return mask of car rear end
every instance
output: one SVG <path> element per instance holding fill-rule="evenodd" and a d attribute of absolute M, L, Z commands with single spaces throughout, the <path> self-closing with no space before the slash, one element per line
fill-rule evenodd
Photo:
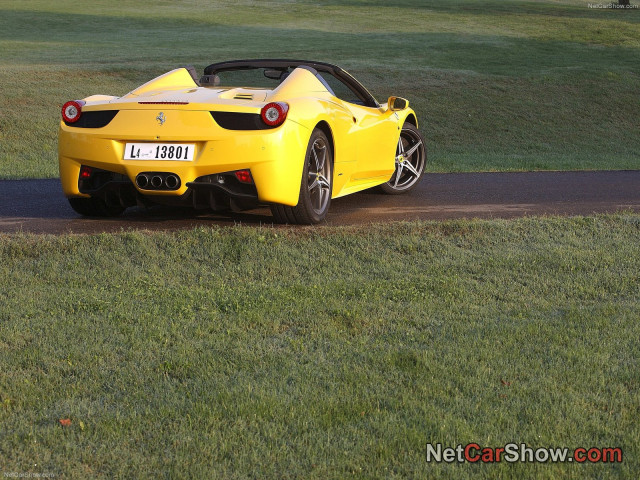
<path fill-rule="evenodd" d="M 233 98 L 207 103 L 202 101 L 210 92 L 203 88 L 130 98 L 100 97 L 99 101 L 77 101 L 65 104 L 59 132 L 59 158 L 61 181 L 66 197 L 101 197 L 106 203 L 118 203 L 124 207 L 146 202 L 202 206 L 247 206 L 260 203 L 296 204 L 298 196 L 302 162 L 309 134 L 303 126 L 286 119 L 288 105 L 283 103 L 272 104 L 244 99 L 241 103 Z"/>

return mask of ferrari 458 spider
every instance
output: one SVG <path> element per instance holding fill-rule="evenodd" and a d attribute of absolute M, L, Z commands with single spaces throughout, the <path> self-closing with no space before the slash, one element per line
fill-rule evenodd
<path fill-rule="evenodd" d="M 111 216 L 120 214 L 129 206 L 158 204 L 183 205 L 215 210 L 228 209 L 239 210 L 269 205 L 277 223 L 315 224 L 325 219 L 331 199 L 373 187 L 390 194 L 404 193 L 414 187 L 421 178 L 426 162 L 424 141 L 418 129 L 416 116 L 404 98 L 391 97 L 382 105 L 352 76 L 337 66 L 320 62 L 284 60 L 244 60 L 210 64 L 199 79 L 193 67 L 178 68 L 156 78 L 121 97 L 96 95 L 63 104 L 59 135 L 59 164 L 63 190 L 75 212 L 90 216 Z"/>

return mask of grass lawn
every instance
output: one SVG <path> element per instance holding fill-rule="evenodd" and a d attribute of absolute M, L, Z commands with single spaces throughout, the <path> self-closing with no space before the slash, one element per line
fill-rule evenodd
<path fill-rule="evenodd" d="M 622 214 L 592 217 L 410 223 L 386 226 L 310 229 L 238 228 L 87 236 L 2 235 L 0 243 L 0 472 L 52 472 L 63 478 L 344 478 L 488 478 L 637 478 L 640 468 L 640 385 L 638 349 L 640 334 L 640 216 Z M 531 446 L 622 447 L 623 464 L 552 464 L 438 465 L 425 462 L 425 442 L 495 446 L 521 441 Z M 63 428 L 58 420 L 69 418 L 72 425 Z"/>
<path fill-rule="evenodd" d="M 296 57 L 340 63 L 363 81 L 380 101 L 392 94 L 407 96 L 416 110 L 430 150 L 429 171 L 640 168 L 640 112 L 637 93 L 640 89 L 640 10 L 619 11 L 588 8 L 587 1 L 358 0 L 206 1 L 97 1 L 86 4 L 62 0 L 4 0 L 0 6 L 0 178 L 53 177 L 57 175 L 56 141 L 60 107 L 65 101 L 97 93 L 122 95 L 153 77 L 182 64 L 193 64 L 200 70 L 211 62 L 237 58 Z"/>
<path fill-rule="evenodd" d="M 282 229 L 243 227 L 164 233 L 141 232 L 84 236 L 0 235 L 0 473 L 54 473 L 59 478 L 475 478 L 637 478 L 640 474 L 640 359 L 640 215 L 621 214 L 593 217 L 404 223 L 379 226 Z M 338 63 L 353 73 L 382 101 L 391 93 L 409 98 L 428 140 L 430 171 L 640 168 L 640 12 L 590 9 L 587 1 L 357 0 L 206 1 L 202 0 L 93 2 L 6 0 L 0 3 L 0 178 L 56 177 L 58 108 L 66 101 L 96 93 L 121 94 L 178 65 L 193 64 L 200 70 L 211 62 L 235 58 L 298 57 Z M 532 447 L 622 447 L 623 464 L 527 464 L 463 465 L 429 464 L 424 460 L 427 441 L 451 446 L 473 442 L 493 447 L 522 442 Z"/>

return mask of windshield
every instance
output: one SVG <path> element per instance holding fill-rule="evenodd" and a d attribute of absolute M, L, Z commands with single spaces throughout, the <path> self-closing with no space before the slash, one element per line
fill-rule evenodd
<path fill-rule="evenodd" d="M 292 70 L 292 68 L 260 68 L 250 68 L 223 70 L 216 73 L 219 80 L 216 80 L 215 86 L 224 87 L 240 87 L 274 89 L 285 80 Z M 351 103 L 363 105 L 362 101 L 352 89 L 340 80 L 327 72 L 316 73 L 318 79 L 332 95 Z"/>
<path fill-rule="evenodd" d="M 264 68 L 250 68 L 252 69 L 232 70 L 221 71 L 216 73 L 219 79 L 219 86 L 228 87 L 241 87 L 264 88 L 273 89 L 278 86 L 288 73 L 286 69 L 283 71 Z M 265 76 L 266 71 L 269 76 Z"/>

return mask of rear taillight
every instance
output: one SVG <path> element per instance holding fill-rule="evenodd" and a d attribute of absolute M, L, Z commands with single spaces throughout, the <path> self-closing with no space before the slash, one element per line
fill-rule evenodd
<path fill-rule="evenodd" d="M 90 178 L 92 173 L 92 168 L 88 166 L 82 166 L 80 170 L 80 178 L 83 179 Z"/>
<path fill-rule="evenodd" d="M 271 102 L 264 106 L 261 111 L 261 117 L 265 124 L 273 127 L 278 126 L 282 124 L 286 118 L 289 107 L 288 104 L 281 102 Z"/>
<path fill-rule="evenodd" d="M 80 118 L 82 113 L 82 106 L 86 103 L 81 100 L 73 100 L 65 103 L 62 108 L 62 116 L 64 121 L 68 123 L 73 123 L 77 122 Z"/>
<path fill-rule="evenodd" d="M 237 179 L 242 183 L 250 184 L 253 183 L 252 177 L 250 171 L 248 170 L 240 170 L 234 172 Z"/>

